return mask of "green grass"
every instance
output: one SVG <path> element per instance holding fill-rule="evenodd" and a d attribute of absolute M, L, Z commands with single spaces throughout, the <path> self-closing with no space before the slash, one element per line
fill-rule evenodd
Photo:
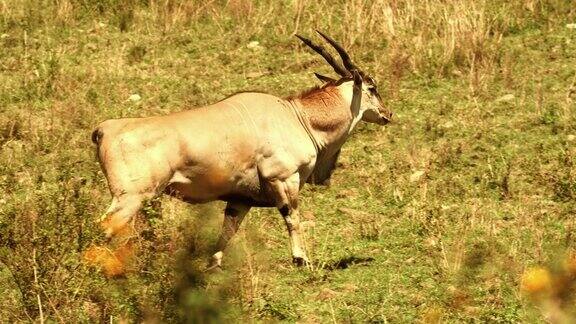
<path fill-rule="evenodd" d="M 453 3 L 399 1 L 395 36 L 387 29 L 385 4 L 361 5 L 361 1 L 331 3 L 220 1 L 204 7 L 183 2 L 79 1 L 45 1 L 41 7 L 32 1 L 0 2 L 0 292 L 3 297 L 0 314 L 1 321 L 179 321 L 400 322 L 469 321 L 533 322 L 555 313 L 546 304 L 528 298 L 519 287 L 525 269 L 539 264 L 557 273 L 574 246 L 576 183 L 576 30 L 565 27 L 576 20 L 570 1 L 520 1 L 506 6 L 494 1 L 481 2 L 475 11 L 464 11 L 466 0 Z M 90 140 L 91 129 L 107 118 L 158 115 L 211 103 L 238 91 L 258 89 L 284 97 L 317 84 L 311 72 L 330 72 L 326 64 L 299 44 L 292 31 L 312 36 L 317 27 L 342 40 L 360 66 L 374 75 L 397 119 L 385 128 L 361 124 L 345 146 L 330 187 L 307 186 L 300 195 L 312 268 L 297 269 L 291 265 L 287 233 L 277 211 L 253 208 L 230 247 L 222 273 L 200 273 L 216 239 L 222 217 L 222 202 L 193 207 L 163 196 L 160 207 L 146 209 L 154 233 L 145 237 L 133 270 L 126 278 L 110 279 L 82 263 L 82 252 L 91 245 L 102 243 L 101 231 L 93 222 L 107 209 L 110 198 Z M 463 24 L 454 32 L 455 50 L 450 50 L 443 13 Z M 574 299 L 570 296 L 557 297 L 562 314 L 574 315 Z M 486 27 L 463 28 L 469 22 L 486 22 Z M 259 41 L 261 48 L 247 48 L 249 41 Z M 128 99 L 137 93 L 142 100 Z"/>

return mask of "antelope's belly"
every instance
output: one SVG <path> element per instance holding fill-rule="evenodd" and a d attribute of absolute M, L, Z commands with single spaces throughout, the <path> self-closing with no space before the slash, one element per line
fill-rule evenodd
<path fill-rule="evenodd" d="M 256 169 L 237 170 L 222 168 L 209 168 L 204 171 L 186 172 L 176 171 L 165 191 L 168 194 L 190 203 L 202 203 L 217 200 L 227 200 L 222 197 L 243 196 L 256 200 L 260 200 L 260 185 Z"/>

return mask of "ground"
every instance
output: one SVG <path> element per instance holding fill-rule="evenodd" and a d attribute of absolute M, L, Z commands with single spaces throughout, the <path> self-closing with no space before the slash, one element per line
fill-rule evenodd
<path fill-rule="evenodd" d="M 174 0 L 162 1 L 70 0 L 42 1 L 13 1 L 0 2 L 0 291 L 4 291 L 0 317 L 4 321 L 188 321 L 389 322 L 490 321 L 507 322 L 568 321 L 574 314 L 574 215 L 576 211 L 576 12 L 569 0 L 519 0 L 506 5 L 498 1 L 316 1 L 215 1 L 204 4 Z M 149 203 L 141 217 L 151 223 L 140 239 L 140 249 L 125 277 L 111 278 L 84 263 L 82 255 L 90 246 L 103 244 L 102 232 L 95 223 L 111 201 L 89 137 L 94 126 L 108 118 L 161 115 L 214 102 L 238 91 L 259 90 L 285 97 L 318 84 L 312 72 L 332 73 L 320 57 L 301 45 L 294 33 L 314 38 L 318 27 L 343 43 L 357 64 L 377 80 L 385 101 L 395 113 L 395 121 L 386 127 L 360 125 L 343 149 L 339 165 L 329 187 L 307 185 L 300 195 L 311 267 L 298 269 L 291 264 L 287 234 L 277 210 L 253 208 L 229 249 L 221 272 L 202 273 L 222 222 L 222 202 L 193 207 L 165 196 Z"/>

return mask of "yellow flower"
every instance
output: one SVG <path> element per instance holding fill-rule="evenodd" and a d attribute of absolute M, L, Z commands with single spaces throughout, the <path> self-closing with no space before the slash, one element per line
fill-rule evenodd
<path fill-rule="evenodd" d="M 542 267 L 535 267 L 526 270 L 522 276 L 521 283 L 521 291 L 531 295 L 537 295 L 550 292 L 552 287 L 552 281 L 551 276 L 548 270 Z"/>
<path fill-rule="evenodd" d="M 571 255 L 564 260 L 564 267 L 569 275 L 576 276 L 576 257 L 573 255 Z"/>

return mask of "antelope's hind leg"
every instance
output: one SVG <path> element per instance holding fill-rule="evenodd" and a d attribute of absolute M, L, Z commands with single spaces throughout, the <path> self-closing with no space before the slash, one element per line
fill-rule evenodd
<path fill-rule="evenodd" d="M 231 238 L 235 235 L 241 223 L 251 207 L 247 205 L 239 203 L 231 203 L 229 202 L 225 209 L 224 219 L 221 232 L 216 248 L 217 252 L 212 256 L 208 270 L 221 266 L 223 256 L 223 252 Z"/>
<path fill-rule="evenodd" d="M 102 269 L 108 277 L 113 277 L 122 275 L 126 272 L 126 268 L 135 252 L 134 247 L 134 243 L 131 239 L 135 236 L 136 232 L 134 225 L 136 217 L 142 207 L 142 203 L 147 196 L 140 194 L 131 195 L 125 194 L 124 195 L 114 196 L 111 205 L 106 213 L 98 222 L 103 229 L 109 243 L 104 246 L 94 245 L 88 248 L 83 254 L 84 261 L 93 266 Z"/>
<path fill-rule="evenodd" d="M 106 213 L 101 218 L 99 222 L 105 233 L 106 238 L 109 240 L 120 233 L 128 235 L 127 230 L 132 229 L 136 217 L 142 208 L 144 200 L 149 198 L 152 195 L 138 194 L 123 194 L 118 196 L 114 196 L 111 205 Z M 125 227 L 130 224 L 130 228 Z M 124 235 L 120 235 L 122 239 Z"/>

